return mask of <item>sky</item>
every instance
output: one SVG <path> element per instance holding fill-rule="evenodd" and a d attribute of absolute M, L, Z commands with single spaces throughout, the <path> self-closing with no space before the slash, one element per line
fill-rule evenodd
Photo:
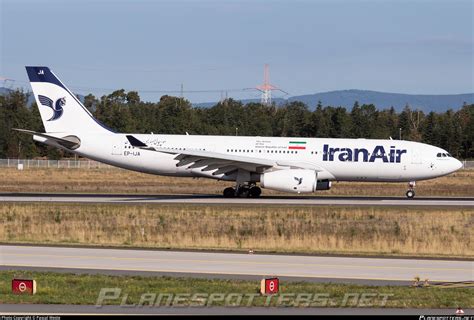
<path fill-rule="evenodd" d="M 0 0 L 0 77 L 14 79 L 5 84 L 29 88 L 24 65 L 48 65 L 58 77 L 76 93 L 102 95 L 117 89 L 138 90 L 143 100 L 156 101 L 165 93 L 179 95 L 182 84 L 185 98 L 193 102 L 218 101 L 224 94 L 238 99 L 259 97 L 259 92 L 251 89 L 263 82 L 264 64 L 269 64 L 271 83 L 287 92 L 290 96 L 337 90 L 356 89 L 418 94 L 449 94 L 474 92 L 474 1 L 380 0 L 173 0 L 166 1 L 126 0 Z M 274 92 L 274 96 L 285 96 L 280 92 Z"/>

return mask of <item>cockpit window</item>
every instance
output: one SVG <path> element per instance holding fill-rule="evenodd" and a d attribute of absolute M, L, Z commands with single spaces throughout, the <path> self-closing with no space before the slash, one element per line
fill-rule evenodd
<path fill-rule="evenodd" d="M 452 157 L 452 155 L 448 153 L 437 153 L 437 155 L 435 155 L 439 158 L 444 157 Z"/>

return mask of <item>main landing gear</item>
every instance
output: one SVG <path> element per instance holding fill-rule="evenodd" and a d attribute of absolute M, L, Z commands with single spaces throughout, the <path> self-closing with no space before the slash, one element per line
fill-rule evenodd
<path fill-rule="evenodd" d="M 225 198 L 240 197 L 251 197 L 256 198 L 260 196 L 261 194 L 261 189 L 255 185 L 254 184 L 252 185 L 242 185 L 235 187 L 237 188 L 229 187 L 225 189 L 224 188 L 223 194 Z"/>
<path fill-rule="evenodd" d="M 410 181 L 408 185 L 408 189 L 406 193 L 407 198 L 411 199 L 415 197 L 415 188 L 416 182 L 414 181 Z"/>

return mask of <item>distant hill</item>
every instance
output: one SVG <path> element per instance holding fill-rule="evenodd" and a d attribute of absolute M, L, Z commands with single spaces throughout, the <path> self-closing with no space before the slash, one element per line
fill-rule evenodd
<path fill-rule="evenodd" d="M 4 87 L 0 87 L 0 95 L 4 95 L 7 94 L 13 90 Z"/>
<path fill-rule="evenodd" d="M 311 111 L 315 109 L 320 100 L 323 106 L 342 106 L 351 109 L 356 100 L 361 104 L 373 104 L 379 109 L 390 108 L 392 105 L 397 111 L 401 111 L 407 104 L 413 109 L 419 109 L 426 112 L 434 111 L 439 112 L 443 112 L 449 109 L 457 110 L 461 108 L 464 103 L 474 104 L 474 93 L 445 95 L 419 95 L 381 92 L 365 90 L 342 90 L 318 93 L 307 95 L 293 96 L 286 100 L 280 99 L 274 99 L 274 102 L 279 105 L 287 101 L 300 101 L 307 104 Z M 202 107 L 208 107 L 216 104 L 215 103 L 201 103 L 196 105 Z M 252 98 L 248 100 L 242 100 L 243 103 L 254 102 L 260 101 Z"/>
<path fill-rule="evenodd" d="M 343 90 L 339 91 L 335 91 L 319 93 L 308 95 L 295 96 L 288 99 L 290 101 L 299 101 L 303 102 L 312 108 L 316 106 L 319 100 L 324 105 L 339 106 L 343 106 L 347 108 L 351 108 L 356 100 L 361 104 L 373 104 L 380 109 L 390 108 L 392 105 L 397 111 L 401 111 L 407 104 L 413 109 L 419 109 L 426 112 L 433 111 L 445 111 L 451 108 L 456 110 L 462 107 L 464 102 L 470 104 L 474 103 L 474 93 L 445 95 L 420 95 L 391 93 L 363 90 Z"/>

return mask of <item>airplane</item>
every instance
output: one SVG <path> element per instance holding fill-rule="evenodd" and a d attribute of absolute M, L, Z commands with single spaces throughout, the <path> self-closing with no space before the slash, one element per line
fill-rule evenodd
<path fill-rule="evenodd" d="M 450 174 L 461 168 L 463 164 L 441 148 L 423 143 L 401 140 L 281 137 L 184 135 L 116 133 L 98 121 L 48 67 L 27 65 L 26 69 L 46 133 L 36 132 L 24 129 L 14 129 L 32 135 L 34 140 L 94 160 L 125 169 L 162 176 L 211 178 L 235 183 L 235 187 L 228 187 L 223 190 L 223 197 L 260 197 L 263 188 L 292 193 L 310 193 L 330 189 L 332 181 L 395 182 L 408 182 L 407 198 L 414 198 L 416 181 L 430 179 Z"/>

